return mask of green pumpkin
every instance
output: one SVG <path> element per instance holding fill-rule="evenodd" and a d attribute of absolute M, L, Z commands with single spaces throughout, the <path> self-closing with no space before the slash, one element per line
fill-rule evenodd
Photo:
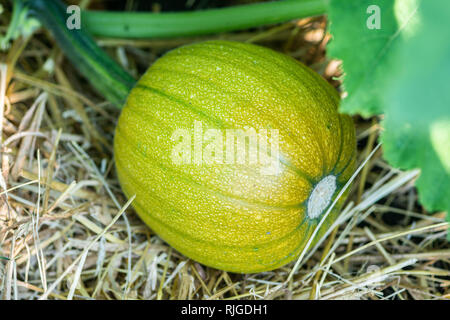
<path fill-rule="evenodd" d="M 356 158 L 354 125 L 350 116 L 338 114 L 339 96 L 335 89 L 313 71 L 290 57 L 256 45 L 225 41 L 208 41 L 178 48 L 169 52 L 155 62 L 142 77 L 131 92 L 119 118 L 114 141 L 115 159 L 119 180 L 124 192 L 128 197 L 136 195 L 133 205 L 142 220 L 163 239 L 186 256 L 205 265 L 232 272 L 252 273 L 271 270 L 282 266 L 298 257 L 323 215 L 354 171 Z M 200 152 L 212 151 L 205 135 L 208 130 L 223 132 L 223 154 L 232 155 L 224 142 L 227 132 L 256 132 L 258 142 L 278 147 L 276 155 L 273 170 L 267 170 L 267 163 L 252 163 L 248 155 L 245 162 L 226 163 L 218 157 L 212 162 L 197 162 L 196 155 Z M 189 146 L 189 137 L 174 138 L 174 132 L 191 133 L 192 147 L 180 157 L 186 161 L 180 164 L 174 161 L 174 151 L 182 144 Z M 319 239 L 336 218 L 345 197 L 341 197 L 321 228 L 313 242 Z M 220 155 L 219 149 L 212 148 L 214 157 Z M 196 133 L 201 135 L 201 146 L 196 141 Z M 274 142 L 275 132 L 278 136 L 278 145 Z M 239 152 L 236 146 L 231 152 Z"/>

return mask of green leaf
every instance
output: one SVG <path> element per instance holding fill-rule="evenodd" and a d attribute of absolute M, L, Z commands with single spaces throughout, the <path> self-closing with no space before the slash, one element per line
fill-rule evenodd
<path fill-rule="evenodd" d="M 329 16 L 331 20 L 330 25 L 333 40 L 329 47 L 329 55 L 343 60 L 344 82 L 347 97 L 342 100 L 341 111 L 349 113 L 358 113 L 366 117 L 384 113 L 382 141 L 386 160 L 392 165 L 405 170 L 418 168 L 422 171 L 416 183 L 419 193 L 419 200 L 428 211 L 444 210 L 450 212 L 450 88 L 448 78 L 450 74 L 450 30 L 446 24 L 450 19 L 450 2 L 434 0 L 379 0 L 355 0 L 351 1 L 331 0 Z M 368 13 L 367 8 L 374 3 L 380 8 L 380 29 L 368 29 L 367 20 L 374 12 Z"/>
<path fill-rule="evenodd" d="M 381 96 L 385 79 L 390 76 L 392 66 L 396 63 L 392 61 L 392 53 L 405 42 L 404 36 L 417 25 L 414 13 L 417 6 L 416 1 L 408 0 L 403 1 L 383 0 L 331 0 L 329 11 L 330 25 L 330 31 L 333 37 L 328 47 L 329 55 L 343 60 L 344 78 L 344 88 L 347 93 L 341 104 L 341 110 L 347 113 L 354 114 L 358 113 L 365 117 L 382 113 Z M 400 11 L 403 18 L 399 23 L 396 18 L 395 13 Z M 378 16 L 380 22 L 379 29 L 371 28 L 377 20 Z M 374 4 L 378 8 L 373 8 Z"/>
<path fill-rule="evenodd" d="M 427 0 L 421 3 L 417 16 L 420 20 L 420 27 L 402 47 L 397 50 L 393 56 L 397 62 L 391 71 L 391 76 L 384 81 L 385 90 L 382 99 L 385 115 L 383 141 L 385 157 L 391 164 L 402 169 L 421 168 L 421 174 L 416 184 L 419 190 L 420 201 L 429 210 L 445 210 L 449 213 L 450 205 L 450 87 L 449 83 L 450 65 L 450 33 L 447 24 L 450 19 L 450 4 L 441 1 Z"/>

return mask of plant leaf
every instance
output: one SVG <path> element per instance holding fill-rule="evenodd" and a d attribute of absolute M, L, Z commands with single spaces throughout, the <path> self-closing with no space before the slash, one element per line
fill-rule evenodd
<path fill-rule="evenodd" d="M 366 117 L 382 113 L 381 96 L 384 81 L 391 72 L 391 68 L 396 63 L 392 61 L 392 53 L 405 42 L 404 36 L 417 26 L 415 15 L 418 1 L 408 0 L 403 1 L 383 0 L 331 0 L 329 11 L 330 29 L 333 39 L 327 48 L 330 56 L 343 60 L 344 78 L 344 88 L 347 93 L 341 104 L 341 111 L 352 114 L 359 114 Z M 377 17 L 379 13 L 379 28 L 370 29 Z M 395 16 L 396 12 L 401 12 L 401 16 L 405 18 L 398 22 Z"/>
<path fill-rule="evenodd" d="M 393 56 L 396 62 L 391 71 L 391 76 L 385 81 L 382 99 L 385 115 L 383 126 L 385 130 L 382 137 L 384 147 L 385 157 L 392 165 L 403 169 L 420 168 L 422 172 L 416 184 L 419 190 L 420 201 L 429 210 L 443 210 L 450 211 L 450 99 L 449 75 L 450 71 L 450 32 L 446 24 L 450 19 L 450 5 L 440 1 L 428 0 L 422 2 L 420 6 L 420 26 L 417 31 Z"/>
<path fill-rule="evenodd" d="M 419 192 L 419 200 L 428 211 L 444 210 L 450 212 L 450 88 L 448 78 L 450 71 L 450 30 L 446 24 L 450 19 L 450 3 L 436 0 L 402 0 L 390 1 L 358 0 L 350 1 L 330 0 L 330 30 L 333 36 L 333 40 L 329 47 L 329 55 L 343 60 L 344 82 L 347 97 L 342 100 L 341 111 L 349 113 L 358 113 L 365 117 L 384 113 L 382 141 L 386 160 L 393 166 L 403 169 L 421 168 L 421 174 L 416 184 Z M 368 29 L 367 20 L 371 15 L 366 9 L 373 4 L 379 5 L 381 18 L 380 29 Z"/>

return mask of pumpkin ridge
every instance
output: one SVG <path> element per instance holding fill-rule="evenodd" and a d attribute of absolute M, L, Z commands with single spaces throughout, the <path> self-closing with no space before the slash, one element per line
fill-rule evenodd
<path fill-rule="evenodd" d="M 284 261 L 289 259 L 294 256 L 294 257 L 298 255 L 297 251 L 304 245 L 306 245 L 306 241 L 311 237 L 312 232 L 314 232 L 314 229 L 310 234 L 310 230 L 311 224 L 308 224 L 308 226 L 305 232 L 305 235 L 300 243 L 284 257 L 274 260 L 273 260 L 266 264 L 267 263 L 260 263 L 267 266 L 277 265 L 283 262 Z"/>
<path fill-rule="evenodd" d="M 321 177 L 316 178 L 311 176 L 293 164 L 285 157 L 283 152 L 279 151 L 279 162 L 295 173 L 301 178 L 302 178 L 308 182 L 310 186 L 311 186 L 315 184 L 317 179 L 321 180 L 320 179 Z"/>
<path fill-rule="evenodd" d="M 308 183 L 312 187 L 317 181 L 305 172 L 287 160 L 283 152 L 279 151 L 279 160 L 280 164 L 284 165 L 287 169 L 292 171 L 294 173 L 301 179 Z M 154 121 L 155 125 L 160 126 L 162 126 L 163 121 Z M 117 131 L 122 133 L 126 135 L 126 133 L 122 132 L 122 131 L 119 124 L 117 127 Z M 141 115 L 137 113 L 136 112 L 136 111 L 132 109 L 129 109 L 128 112 L 131 112 L 137 115 Z M 158 120 L 158 119 L 154 117 L 148 116 L 148 119 L 154 120 Z M 127 135 L 131 140 L 133 138 Z M 320 180 L 321 177 L 317 178 Z"/>
<path fill-rule="evenodd" d="M 344 172 L 355 159 L 354 160 L 356 153 L 356 149 L 352 152 L 352 156 L 347 160 L 347 162 L 343 168 L 337 173 L 335 175 L 338 177 Z"/>
<path fill-rule="evenodd" d="M 259 258 L 256 262 L 254 257 L 251 261 L 247 259 L 246 267 L 243 267 L 242 262 L 230 262 L 226 260 L 222 261 L 218 260 L 212 260 L 209 256 L 195 257 L 194 260 L 217 269 L 218 268 L 225 271 L 240 273 L 254 273 L 266 271 L 269 269 L 272 270 L 285 264 L 288 263 L 292 256 L 288 254 L 279 261 L 287 261 L 283 263 L 271 264 L 263 262 L 263 258 Z M 239 250 L 240 254 L 249 254 L 254 252 L 257 247 L 259 252 L 261 248 L 253 245 L 248 247 L 227 248 L 220 246 L 215 246 L 215 250 Z M 165 231 L 172 232 L 171 226 L 161 225 L 159 227 L 167 230 Z M 149 225 L 151 223 L 144 219 L 152 219 L 147 214 L 143 220 Z M 165 236 L 161 236 L 162 240 L 166 241 L 171 246 L 171 241 L 166 240 Z M 178 242 L 174 248 L 182 253 L 183 250 L 178 249 Z M 191 241 L 198 245 L 197 239 L 192 239 Z M 266 248 L 262 248 L 265 250 L 271 250 L 270 245 Z M 252 260 L 256 264 L 250 264 Z M 305 243 L 303 239 L 301 243 Z M 299 245 L 296 249 L 298 250 Z"/>
<path fill-rule="evenodd" d="M 241 50 L 246 52 L 259 58 L 264 61 L 268 64 L 274 64 L 287 75 L 291 76 L 291 79 L 295 80 L 302 81 L 305 86 L 308 92 L 315 97 L 317 97 L 314 87 L 309 85 L 309 82 L 313 82 L 313 81 L 303 81 L 305 79 L 301 79 L 298 74 L 287 68 L 280 63 L 275 59 L 272 60 L 268 57 L 264 53 L 256 52 L 259 48 L 254 46 L 255 51 L 247 50 L 248 49 L 240 45 L 240 43 L 230 41 L 226 43 L 223 43 L 219 40 L 220 45 L 226 46 L 235 50 Z M 284 56 L 276 52 L 275 51 L 276 57 L 280 59 L 280 62 L 293 62 L 300 66 L 303 72 L 304 70 L 303 76 L 307 76 L 311 80 L 317 80 L 314 78 L 320 77 L 318 74 L 311 72 L 307 69 L 298 61 L 288 56 Z M 324 147 L 321 140 L 317 142 L 320 146 L 322 153 L 322 157 L 324 160 L 322 174 L 322 178 L 327 174 L 328 168 L 327 158 Z M 330 93 L 331 86 L 328 83 L 319 81 L 314 81 L 316 83 L 318 83 L 323 90 L 328 94 Z M 335 107 L 333 111 L 338 111 Z M 330 95 L 333 99 L 333 95 Z M 341 144 L 342 142 L 340 138 Z"/>
<path fill-rule="evenodd" d="M 147 85 L 138 84 L 135 88 L 141 89 L 143 90 L 147 90 L 160 95 L 170 100 L 180 104 L 190 109 L 191 109 L 190 104 L 184 101 L 179 98 L 172 98 L 167 94 L 160 90 Z M 315 179 L 305 172 L 296 166 L 285 160 L 281 162 L 281 159 L 277 159 L 284 165 L 295 173 L 301 178 L 307 181 L 309 184 L 313 184 L 316 179 Z M 207 115 L 203 112 L 197 113 L 206 116 L 204 117 L 216 123 L 218 122 L 221 123 L 220 126 L 221 129 L 236 129 L 231 127 L 225 127 L 223 122 L 219 119 L 214 118 Z M 283 159 L 287 159 L 280 150 L 280 156 L 283 155 Z"/>
<path fill-rule="evenodd" d="M 244 51 L 250 54 L 258 57 L 262 60 L 269 64 L 273 64 L 286 73 L 284 74 L 290 75 L 292 79 L 302 81 L 303 79 L 299 78 L 298 74 L 297 74 L 290 69 L 285 67 L 281 62 L 291 62 L 296 64 L 300 66 L 304 72 L 305 75 L 309 76 L 310 79 L 316 80 L 317 76 L 323 79 L 319 74 L 312 72 L 306 68 L 303 64 L 296 60 L 288 56 L 283 55 L 275 51 L 275 56 L 281 61 L 278 61 L 272 57 L 268 57 L 265 53 L 257 52 L 260 48 L 252 44 L 249 45 L 255 49 L 255 51 L 251 51 L 246 48 L 242 46 L 240 42 L 230 41 L 212 40 L 210 41 L 206 41 L 206 43 L 213 43 L 215 42 L 227 47 L 232 48 L 239 51 Z M 330 89 L 336 90 L 330 86 L 327 82 L 318 82 L 319 85 L 326 93 L 330 93 Z M 307 89 L 313 88 L 307 84 L 309 83 L 303 83 Z M 335 100 L 337 93 L 329 95 Z M 337 111 L 337 107 L 332 110 Z"/>
<path fill-rule="evenodd" d="M 286 210 L 300 208 L 302 207 L 303 202 L 285 206 L 281 206 L 277 204 L 273 205 L 267 204 L 252 200 L 251 201 L 247 199 L 238 197 L 236 195 L 228 194 L 209 185 L 202 185 L 198 182 L 191 178 L 187 175 L 168 167 L 166 167 L 159 163 L 149 156 L 144 157 L 154 161 L 149 161 L 148 163 L 166 172 L 171 172 L 177 174 L 179 179 L 183 181 L 187 184 L 192 185 L 197 188 L 201 190 L 218 196 L 224 199 L 229 199 L 239 203 L 240 202 L 248 206 L 257 208 L 276 209 Z M 130 174 L 130 176 L 134 176 L 127 167 L 122 165 L 122 168 Z M 118 160 L 121 158 L 116 158 L 116 165 L 123 160 Z M 135 186 L 139 189 L 139 184 Z"/>
<path fill-rule="evenodd" d="M 330 174 L 334 174 L 337 178 L 341 177 L 341 176 L 351 163 L 354 159 L 356 154 L 356 143 L 354 142 L 351 147 L 352 151 L 351 155 L 347 155 L 344 151 L 345 150 L 344 145 L 347 138 L 345 135 L 341 135 L 342 144 L 343 144 L 339 158 Z M 339 114 L 339 117 L 343 130 L 342 132 L 349 131 L 349 128 L 352 132 L 351 137 L 351 141 L 355 141 L 355 131 L 348 127 L 351 126 L 350 122 L 352 121 L 350 116 L 342 114 Z M 339 169 L 339 172 L 336 171 L 342 160 L 344 155 L 349 158 L 345 162 L 344 166 Z"/>
<path fill-rule="evenodd" d="M 314 90 L 311 90 L 315 87 L 309 86 L 308 82 L 314 82 L 312 81 L 305 81 L 299 77 L 296 73 L 280 64 L 276 59 L 270 60 L 263 54 L 256 52 L 248 50 L 242 46 L 242 48 L 239 44 L 232 41 L 225 42 L 217 41 L 205 41 L 205 47 L 208 47 L 208 44 L 213 44 L 212 49 L 216 44 L 222 45 L 236 51 L 242 51 L 246 52 L 250 55 L 255 56 L 265 63 L 270 65 L 273 64 L 275 65 L 293 80 L 301 81 L 309 93 L 314 96 L 317 97 Z M 317 80 L 316 78 L 321 76 L 315 74 L 311 72 L 307 69 L 300 63 L 294 59 L 286 58 L 275 52 L 278 58 L 282 59 L 287 62 L 294 62 L 298 64 L 301 68 L 303 72 L 302 76 L 307 76 L 311 80 Z M 324 159 L 322 174 L 323 176 L 327 171 L 328 165 L 326 162 L 327 157 L 325 151 L 325 149 L 321 141 L 317 141 L 318 144 L 322 153 L 322 159 Z M 313 81 L 320 84 L 321 88 L 327 93 L 333 88 L 327 83 L 321 83 L 318 81 Z M 190 54 L 196 56 L 210 56 L 216 58 L 220 60 L 222 58 L 209 54 Z M 228 60 L 221 61 L 233 66 L 240 67 Z M 335 107 L 333 111 L 337 111 Z M 315 130 L 315 134 L 317 137 L 317 133 Z M 330 95 L 333 99 L 333 95 Z M 253 46 L 252 44 L 249 45 Z"/>
<path fill-rule="evenodd" d="M 339 129 L 340 144 L 339 147 L 338 155 L 336 159 L 336 161 L 333 167 L 330 171 L 330 172 L 334 172 L 335 169 L 340 160 L 342 155 L 343 145 L 344 144 L 343 137 L 343 127 L 341 117 L 342 116 L 338 115 Z"/>
<path fill-rule="evenodd" d="M 140 88 L 140 89 L 149 91 L 155 94 L 163 97 L 167 99 L 175 102 L 185 107 L 195 113 L 205 118 L 210 120 L 215 123 L 222 129 L 224 128 L 223 123 L 222 121 L 215 118 L 211 117 L 202 111 L 202 110 L 195 107 L 178 98 L 172 96 L 159 89 L 146 85 L 145 85 L 138 83 L 135 88 Z"/>
<path fill-rule="evenodd" d="M 154 114 L 148 114 L 142 115 L 144 114 L 139 113 L 135 110 L 132 108 L 130 108 L 126 111 L 140 117 L 144 117 L 145 119 L 154 123 L 162 129 L 170 130 L 171 128 L 169 127 L 160 119 L 154 116 Z M 122 129 L 120 129 L 120 124 L 119 122 L 117 126 L 116 126 L 118 131 L 122 131 Z"/>
<path fill-rule="evenodd" d="M 177 229 L 173 226 L 169 225 L 162 220 L 156 217 L 150 215 L 146 215 L 146 218 L 154 220 L 169 229 L 174 230 L 179 234 L 192 240 L 207 244 L 214 244 L 215 247 L 227 249 L 241 248 L 242 249 L 251 249 L 253 250 L 256 245 L 260 249 L 264 249 L 270 246 L 291 236 L 295 233 L 298 232 L 308 218 L 306 217 L 293 229 L 279 238 L 272 239 L 268 241 L 259 243 L 255 243 L 250 245 L 218 245 L 220 246 L 215 245 L 215 241 L 201 239 L 193 236 L 181 230 Z M 133 205 L 145 211 L 142 205 L 137 201 L 132 203 Z M 177 211 L 182 214 L 182 212 L 175 208 L 171 209 Z M 153 194 L 153 192 L 149 192 Z"/>
<path fill-rule="evenodd" d="M 194 53 L 196 54 L 188 53 L 177 53 L 175 57 L 183 57 L 185 56 L 190 58 L 192 57 L 203 58 L 203 59 L 215 62 L 220 61 L 220 63 L 224 64 L 236 69 L 240 67 L 236 65 L 228 60 L 223 59 L 217 56 L 209 54 L 204 54 Z M 247 66 L 247 70 L 252 70 L 251 74 L 253 75 L 254 79 L 261 83 L 270 82 L 272 87 L 279 89 L 280 85 L 276 82 L 269 78 L 265 77 L 264 81 L 260 80 L 261 75 L 254 67 Z M 316 138 L 313 140 L 317 143 L 317 147 L 323 156 L 319 157 L 325 162 L 327 157 L 325 155 L 324 147 L 321 141 Z M 286 89 L 291 93 L 287 94 L 282 94 L 282 97 L 286 98 L 293 94 L 293 90 L 285 86 L 282 87 Z M 321 136 L 314 127 L 309 128 L 312 132 L 314 137 Z M 304 83 L 306 91 L 312 92 L 311 88 Z M 322 173 L 327 166 L 326 163 L 322 163 Z M 299 141 L 301 140 L 299 136 L 295 135 L 297 139 L 293 139 L 295 143 L 295 141 Z M 159 65 L 155 63 L 155 67 L 159 67 Z M 291 133 L 293 132 L 289 130 L 286 130 Z M 296 79 L 291 78 L 295 81 Z M 295 108 L 299 111 L 297 107 Z"/>
<path fill-rule="evenodd" d="M 173 70 L 167 67 L 155 66 L 155 69 L 158 69 L 164 71 L 171 72 L 177 74 L 177 73 L 191 76 L 198 79 L 202 80 L 204 83 L 209 85 L 214 88 L 219 89 L 219 87 L 216 82 L 211 81 L 213 80 L 206 79 L 198 75 L 181 71 L 177 70 Z M 262 115 L 261 110 L 256 107 L 252 104 L 250 103 L 250 106 L 261 115 Z M 231 91 L 221 90 L 224 91 L 231 96 L 238 96 L 235 92 Z M 274 122 L 274 124 L 281 128 L 284 127 L 278 122 Z M 293 134 L 290 130 L 282 129 L 285 131 L 289 134 Z M 150 87 L 152 86 L 144 85 L 141 84 L 138 86 L 143 87 Z M 183 101 L 183 105 L 187 104 L 187 102 Z M 222 122 L 222 128 L 226 128 L 223 125 L 224 123 Z M 292 139 L 293 142 L 297 141 L 296 139 Z M 230 127 L 225 129 L 234 129 Z M 250 102 L 248 99 L 244 99 L 249 102 Z M 221 120 L 216 120 L 218 121 L 223 121 Z M 155 89 L 158 90 L 160 89 Z"/>
<path fill-rule="evenodd" d="M 303 170 L 299 168 L 286 158 L 288 157 L 284 157 L 279 161 L 287 166 L 287 167 L 296 172 L 303 178 L 311 184 L 315 184 L 316 180 L 322 178 L 319 176 L 318 178 L 314 177 L 307 173 Z M 158 66 L 154 68 L 161 70 L 174 73 L 178 73 L 188 75 L 201 80 L 205 83 L 215 88 L 219 88 L 216 82 L 211 81 L 197 75 L 181 71 L 175 70 L 170 69 L 165 67 Z M 288 137 L 292 140 L 293 144 L 297 145 L 297 146 L 301 147 L 298 141 L 299 139 L 290 138 L 291 135 L 293 135 L 292 132 L 285 127 L 283 130 L 287 133 Z M 256 107 L 250 103 L 250 106 L 262 116 L 261 110 Z M 280 122 L 274 122 L 275 127 L 283 128 Z M 231 91 L 224 91 L 228 94 L 233 96 L 237 96 L 237 94 Z M 228 128 L 228 127 L 224 129 L 233 129 L 232 127 Z M 266 119 L 271 121 L 271 119 Z"/>

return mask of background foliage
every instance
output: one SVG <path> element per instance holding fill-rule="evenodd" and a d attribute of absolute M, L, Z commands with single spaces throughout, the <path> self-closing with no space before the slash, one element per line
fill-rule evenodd
<path fill-rule="evenodd" d="M 448 74 L 450 70 L 450 31 L 446 24 L 450 19 L 450 3 L 433 0 L 422 1 L 416 0 L 380 0 L 346 1 L 332 0 L 329 12 L 331 22 L 330 29 L 334 39 L 329 46 L 329 55 L 343 60 L 345 97 L 342 101 L 341 110 L 353 114 L 359 113 L 365 117 L 384 114 L 382 141 L 385 158 L 394 166 L 403 169 L 421 168 L 421 174 L 416 183 L 421 203 L 430 211 L 442 210 L 449 211 L 450 207 L 450 92 L 448 84 Z M 366 9 L 374 3 L 380 8 L 380 29 L 368 29 L 366 20 L 374 14 Z"/>

